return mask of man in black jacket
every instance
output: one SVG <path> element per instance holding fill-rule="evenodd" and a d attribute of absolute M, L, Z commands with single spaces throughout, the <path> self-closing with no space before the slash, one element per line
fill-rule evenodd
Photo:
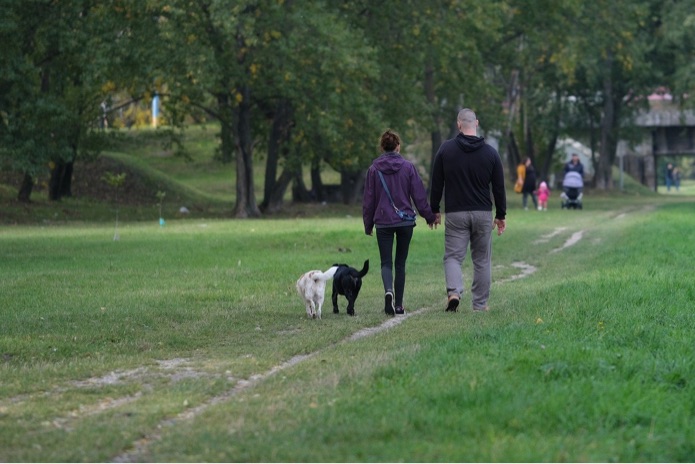
<path fill-rule="evenodd" d="M 502 163 L 499 153 L 482 138 L 477 136 L 478 121 L 474 112 L 466 108 L 458 112 L 457 125 L 460 132 L 455 138 L 443 142 L 435 157 L 431 179 L 430 204 L 436 218 L 435 224 L 441 224 L 440 203 L 445 190 L 445 240 L 444 267 L 448 299 L 446 311 L 456 311 L 463 291 L 463 278 L 461 266 L 469 246 L 474 269 L 471 288 L 473 311 L 487 311 L 491 282 L 491 265 L 492 231 L 496 225 L 499 236 L 506 229 L 506 196 Z M 493 197 L 495 208 L 494 221 L 492 217 Z"/>

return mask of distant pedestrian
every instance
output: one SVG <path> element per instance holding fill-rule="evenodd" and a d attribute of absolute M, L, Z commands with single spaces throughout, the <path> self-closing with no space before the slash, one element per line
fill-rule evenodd
<path fill-rule="evenodd" d="M 526 173 L 526 169 L 525 164 L 523 159 L 517 166 L 516 170 L 517 176 L 515 183 L 514 189 L 515 193 L 521 194 L 522 192 Z"/>
<path fill-rule="evenodd" d="M 572 153 L 570 161 L 567 162 L 564 167 L 564 173 L 571 172 L 578 172 L 583 178 L 584 174 L 584 168 L 581 162 L 577 153 Z"/>
<path fill-rule="evenodd" d="M 680 171 L 678 167 L 674 167 L 673 172 L 673 181 L 676 191 L 679 191 L 681 177 L 680 175 Z"/>
<path fill-rule="evenodd" d="M 500 236 L 506 228 L 506 195 L 502 162 L 497 151 L 477 135 L 478 119 L 471 109 L 463 109 L 457 114 L 457 125 L 460 132 L 455 138 L 443 142 L 435 156 L 431 180 L 430 204 L 437 217 L 435 224 L 441 223 L 440 202 L 444 194 L 446 215 L 445 236 L 444 268 L 448 300 L 446 310 L 456 312 L 463 290 L 462 263 L 469 247 L 473 264 L 473 276 L 471 288 L 473 311 L 487 311 L 491 284 L 492 231 L 496 227 Z M 493 198 L 495 207 L 494 220 L 492 212 Z"/>
<path fill-rule="evenodd" d="M 529 157 L 525 157 L 523 162 L 525 166 L 525 177 L 522 189 L 522 203 L 524 210 L 528 210 L 528 198 L 530 195 L 534 206 L 534 210 L 538 208 L 537 198 L 535 192 L 537 187 L 536 182 L 537 184 L 536 172 Z"/>
<path fill-rule="evenodd" d="M 538 189 L 538 201 L 539 203 L 538 210 L 547 210 L 548 200 L 550 196 L 550 190 L 548 187 L 547 183 L 543 181 L 540 185 Z"/>
<path fill-rule="evenodd" d="M 672 163 L 668 163 L 666 167 L 665 180 L 665 182 L 667 189 L 669 192 L 673 183 L 673 171 L 674 167 L 673 167 Z"/>

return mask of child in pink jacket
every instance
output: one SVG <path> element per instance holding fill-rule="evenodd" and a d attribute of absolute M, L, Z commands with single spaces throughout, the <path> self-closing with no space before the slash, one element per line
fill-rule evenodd
<path fill-rule="evenodd" d="M 543 210 L 547 210 L 548 199 L 550 195 L 550 191 L 545 181 L 541 183 L 538 189 L 538 198 L 539 204 L 538 209 L 539 211 Z"/>

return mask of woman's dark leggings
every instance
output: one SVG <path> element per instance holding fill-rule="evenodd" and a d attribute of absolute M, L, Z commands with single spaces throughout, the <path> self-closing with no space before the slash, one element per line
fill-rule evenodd
<path fill-rule="evenodd" d="M 410 242 L 412 238 L 414 226 L 402 226 L 400 227 L 393 227 L 377 228 L 376 233 L 381 262 L 381 274 L 385 292 L 389 290 L 394 290 L 394 306 L 403 306 L 406 269 L 406 262 L 408 254 Z M 395 282 L 393 278 L 393 248 L 394 236 L 396 240 L 395 267 Z"/>

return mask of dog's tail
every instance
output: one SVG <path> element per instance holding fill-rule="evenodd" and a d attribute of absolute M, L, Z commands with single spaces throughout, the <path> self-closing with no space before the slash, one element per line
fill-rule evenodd
<path fill-rule="evenodd" d="M 326 281 L 332 278 L 336 272 L 338 268 L 337 266 L 334 266 L 322 273 L 317 273 L 313 274 L 312 278 L 316 281 Z"/>
<path fill-rule="evenodd" d="M 361 278 L 363 277 L 368 273 L 369 269 L 369 259 L 367 259 L 364 263 L 362 270 L 359 273 L 359 277 Z"/>

